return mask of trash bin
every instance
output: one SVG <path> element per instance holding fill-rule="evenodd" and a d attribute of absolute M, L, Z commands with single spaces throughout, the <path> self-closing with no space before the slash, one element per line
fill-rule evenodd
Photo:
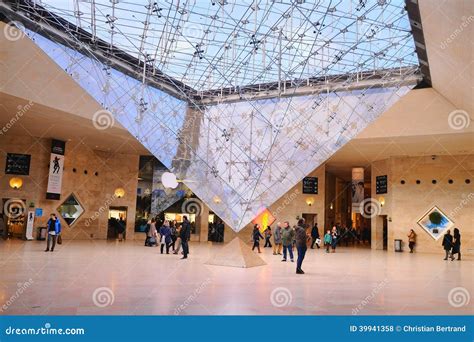
<path fill-rule="evenodd" d="M 395 239 L 394 242 L 394 246 L 395 252 L 402 252 L 402 240 L 400 239 Z"/>
<path fill-rule="evenodd" d="M 47 232 L 47 228 L 45 227 L 38 227 L 37 229 L 38 233 L 37 236 L 37 240 L 44 241 L 46 238 Z"/>

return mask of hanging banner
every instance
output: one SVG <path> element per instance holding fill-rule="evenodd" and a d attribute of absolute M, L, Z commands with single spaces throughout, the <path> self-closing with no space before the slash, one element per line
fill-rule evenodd
<path fill-rule="evenodd" d="M 53 139 L 52 141 L 50 161 L 48 183 L 46 197 L 46 199 L 58 200 L 60 199 L 63 171 L 64 164 L 65 142 L 63 141 Z"/>
<path fill-rule="evenodd" d="M 26 232 L 26 239 L 29 240 L 33 240 L 33 228 L 35 216 L 35 210 L 32 210 L 28 211 L 27 221 Z"/>
<path fill-rule="evenodd" d="M 353 168 L 352 171 L 352 213 L 360 213 L 360 204 L 364 199 L 364 168 Z"/>

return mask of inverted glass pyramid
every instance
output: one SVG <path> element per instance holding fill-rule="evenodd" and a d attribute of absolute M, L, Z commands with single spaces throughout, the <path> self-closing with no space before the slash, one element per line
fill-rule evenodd
<path fill-rule="evenodd" d="M 31 39 L 92 96 L 104 107 L 105 111 L 94 117 L 99 123 L 101 115 L 120 122 L 135 137 L 235 231 L 241 230 L 264 208 L 272 204 L 305 176 L 320 165 L 415 85 L 405 81 L 417 72 L 417 66 L 406 67 L 402 62 L 406 52 L 394 47 L 400 45 L 405 46 L 412 44 L 410 35 L 391 37 L 392 41 L 386 44 L 387 59 L 380 58 L 379 52 L 368 51 L 364 56 L 363 65 L 377 64 L 379 70 L 393 70 L 395 60 L 400 60 L 400 69 L 396 78 L 392 72 L 381 73 L 376 87 L 369 83 L 353 87 L 359 80 L 350 77 L 336 89 L 328 85 L 326 92 L 319 90 L 310 95 L 295 96 L 287 92 L 284 97 L 279 96 L 262 99 L 247 98 L 245 94 L 236 102 L 216 101 L 212 104 L 197 103 L 192 98 L 187 101 L 178 99 L 150 85 L 144 76 L 143 81 L 129 76 L 97 60 L 84 43 L 69 47 L 57 43 L 35 32 L 26 30 Z M 323 68 L 327 72 L 341 60 L 328 56 L 331 61 Z M 362 60 L 353 61 L 355 71 Z"/>

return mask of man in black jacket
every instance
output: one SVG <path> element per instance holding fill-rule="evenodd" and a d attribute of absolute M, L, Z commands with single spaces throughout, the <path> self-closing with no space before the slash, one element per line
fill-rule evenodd
<path fill-rule="evenodd" d="M 188 242 L 190 238 L 191 228 L 190 223 L 188 220 L 187 216 L 183 216 L 183 221 L 180 233 L 181 242 L 183 250 L 183 257 L 180 259 L 187 259 L 187 256 L 189 252 L 189 247 Z"/>
<path fill-rule="evenodd" d="M 318 226 L 316 222 L 315 224 L 312 228 L 311 234 L 312 240 L 311 249 L 314 249 L 315 242 L 318 249 L 320 248 L 319 243 L 316 243 L 317 239 L 321 238 L 320 237 L 318 229 Z"/>
<path fill-rule="evenodd" d="M 298 252 L 297 263 L 296 273 L 299 274 L 304 274 L 304 271 L 302 269 L 302 264 L 305 257 L 306 252 L 307 248 L 306 241 L 307 243 L 307 236 L 305 226 L 304 219 L 300 219 L 296 228 L 295 231 L 296 247 Z"/>

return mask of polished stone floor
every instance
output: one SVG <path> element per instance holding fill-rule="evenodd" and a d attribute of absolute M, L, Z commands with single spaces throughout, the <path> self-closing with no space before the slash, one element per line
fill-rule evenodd
<path fill-rule="evenodd" d="M 189 260 L 181 260 L 175 255 L 160 255 L 158 248 L 143 247 L 140 242 L 71 241 L 63 243 L 54 253 L 44 253 L 45 243 L 36 241 L 27 242 L 15 241 L 0 241 L 0 314 L 80 315 L 125 314 L 180 315 L 283 314 L 299 315 L 354 314 L 362 315 L 459 314 L 473 314 L 473 300 L 469 297 L 474 294 L 472 257 L 459 262 L 443 261 L 443 255 L 424 254 L 390 253 L 360 248 L 339 248 L 336 254 L 327 254 L 322 250 L 309 250 L 304 265 L 305 275 L 295 275 L 295 265 L 289 262 L 283 263 L 266 248 L 261 255 L 268 265 L 247 269 L 205 265 L 206 261 L 222 246 L 205 243 L 191 243 L 191 254 Z"/>

